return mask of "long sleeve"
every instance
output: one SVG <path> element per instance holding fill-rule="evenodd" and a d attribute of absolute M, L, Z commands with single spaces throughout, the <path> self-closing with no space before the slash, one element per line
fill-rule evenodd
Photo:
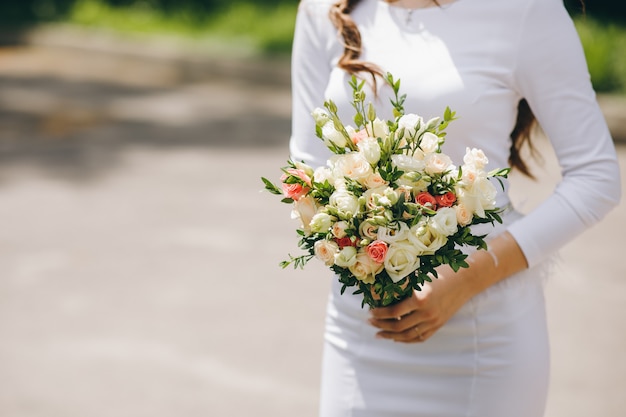
<path fill-rule="evenodd" d="M 524 218 L 513 224 L 509 229 L 524 252 L 530 267 L 536 264 L 599 220 L 619 202 L 621 190 L 619 168 L 612 139 L 592 88 L 583 51 L 574 26 L 560 0 L 535 0 L 530 2 L 520 34 L 517 62 L 514 77 L 519 94 L 526 98 L 544 131 L 554 147 L 562 171 L 562 180 L 550 197 Z"/>
<path fill-rule="evenodd" d="M 336 30 L 330 21 L 328 15 L 331 2 L 327 0 L 303 0 L 300 4 L 297 16 L 294 37 L 292 59 L 292 132 L 290 143 L 290 150 L 293 160 L 303 160 L 314 167 L 326 164 L 326 156 L 329 152 L 321 141 L 315 135 L 315 126 L 311 113 L 315 107 L 321 107 L 324 102 L 324 93 L 327 87 L 333 64 L 332 57 L 337 48 Z"/>

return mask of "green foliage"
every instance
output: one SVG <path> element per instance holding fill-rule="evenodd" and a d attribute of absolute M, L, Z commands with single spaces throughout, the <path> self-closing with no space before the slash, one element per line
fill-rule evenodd
<path fill-rule="evenodd" d="M 581 17 L 576 20 L 576 26 L 583 45 L 593 85 L 598 92 L 626 92 L 626 26 L 621 26 L 615 23 L 608 24 L 588 17 Z"/>
<path fill-rule="evenodd" d="M 106 28 L 130 34 L 166 35 L 194 40 L 209 40 L 216 44 L 225 43 L 266 53 L 288 53 L 291 47 L 297 2 L 234 1 L 230 2 L 214 0 L 205 2 L 193 1 L 154 0 L 146 1 L 116 0 L 73 0 L 65 13 L 65 19 L 71 23 L 92 27 Z"/>

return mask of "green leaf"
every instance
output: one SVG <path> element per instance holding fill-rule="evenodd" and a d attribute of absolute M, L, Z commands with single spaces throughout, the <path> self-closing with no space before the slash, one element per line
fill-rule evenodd
<path fill-rule="evenodd" d="M 283 195 L 282 190 L 275 185 L 270 181 L 264 177 L 260 177 L 265 185 L 265 189 L 266 189 L 271 193 L 277 195 Z"/>

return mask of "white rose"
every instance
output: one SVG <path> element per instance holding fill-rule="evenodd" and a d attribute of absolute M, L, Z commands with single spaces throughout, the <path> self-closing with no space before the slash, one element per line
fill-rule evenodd
<path fill-rule="evenodd" d="M 389 182 L 383 179 L 379 172 L 375 172 L 377 173 L 373 173 L 364 180 L 363 183 L 368 189 L 378 188 L 386 186 L 390 183 Z"/>
<path fill-rule="evenodd" d="M 313 178 L 314 182 L 321 183 L 323 184 L 326 180 L 330 183 L 328 184 L 333 184 L 335 179 L 334 178 L 332 170 L 328 167 L 327 167 L 321 166 L 323 167 L 319 167 L 314 171 Z"/>
<path fill-rule="evenodd" d="M 369 135 L 374 138 L 385 138 L 389 133 L 388 127 L 385 121 L 376 118 L 372 123 L 366 123 L 366 130 Z M 373 125 L 373 130 L 372 128 Z"/>
<path fill-rule="evenodd" d="M 491 209 L 495 208 L 495 202 L 497 191 L 494 185 L 488 178 L 484 177 L 478 177 L 471 188 L 471 190 L 475 196 L 476 195 L 483 209 Z"/>
<path fill-rule="evenodd" d="M 333 185 L 336 190 L 341 190 L 346 191 L 347 187 L 347 184 L 345 178 L 341 177 L 339 178 L 335 178 L 335 179 L 332 185 Z"/>
<path fill-rule="evenodd" d="M 415 172 L 410 172 L 402 175 L 396 182 L 399 186 L 410 187 L 415 194 L 417 194 L 422 191 L 426 191 L 429 184 L 429 182 L 423 179 L 419 173 Z"/>
<path fill-rule="evenodd" d="M 408 226 L 403 222 L 397 222 L 392 225 L 386 226 L 379 226 L 377 234 L 377 239 L 385 242 L 389 244 L 400 241 L 408 239 L 409 230 Z"/>
<path fill-rule="evenodd" d="M 420 171 L 424 168 L 424 164 L 420 161 L 416 159 L 411 156 L 402 154 L 396 154 L 391 156 L 392 164 L 400 170 L 405 171 Z"/>
<path fill-rule="evenodd" d="M 317 240 L 314 245 L 314 253 L 317 258 L 323 262 L 328 266 L 332 266 L 334 263 L 335 256 L 339 251 L 339 247 L 336 242 L 325 240 Z"/>
<path fill-rule="evenodd" d="M 360 182 L 363 181 L 373 173 L 372 167 L 362 154 L 354 152 L 346 154 L 341 158 L 336 161 L 335 167 L 335 171 L 338 177 L 346 177 Z"/>
<path fill-rule="evenodd" d="M 425 158 L 425 171 L 430 174 L 440 174 L 449 170 L 455 168 L 451 161 L 450 157 L 442 153 L 430 153 Z"/>
<path fill-rule="evenodd" d="M 484 169 L 484 168 L 488 163 L 488 159 L 482 150 L 474 148 L 470 149 L 470 147 L 466 148 L 466 153 L 463 159 L 464 163 L 468 165 L 471 165 L 475 167 L 480 170 Z"/>
<path fill-rule="evenodd" d="M 338 266 L 345 268 L 348 268 L 355 264 L 357 260 L 356 258 L 357 250 L 354 246 L 346 246 L 334 255 L 334 263 Z"/>
<path fill-rule="evenodd" d="M 440 234 L 446 236 L 450 236 L 457 232 L 458 228 L 456 213 L 454 209 L 450 207 L 443 207 L 438 210 L 434 216 L 430 218 L 430 226 L 436 234 Z"/>
<path fill-rule="evenodd" d="M 318 213 L 313 216 L 309 225 L 310 229 L 313 233 L 325 233 L 331 228 L 332 224 L 332 218 L 329 214 L 325 213 Z"/>
<path fill-rule="evenodd" d="M 357 146 L 360 152 L 367 161 L 372 165 L 377 164 L 380 159 L 381 155 L 381 151 L 380 146 L 378 142 L 375 138 L 365 138 L 360 141 Z"/>
<path fill-rule="evenodd" d="M 349 267 L 350 272 L 359 280 L 367 284 L 373 284 L 375 281 L 375 275 L 379 273 L 383 268 L 383 264 L 376 263 L 369 257 L 365 251 L 359 251 L 356 256 L 356 261 L 353 265 Z"/>
<path fill-rule="evenodd" d="M 420 148 L 425 154 L 434 153 L 439 149 L 440 142 L 440 138 L 436 135 L 430 132 L 426 132 L 422 137 L 420 144 Z"/>
<path fill-rule="evenodd" d="M 370 240 L 376 240 L 378 236 L 378 234 L 377 234 L 379 226 L 368 221 L 363 221 L 359 226 L 359 235 Z"/>
<path fill-rule="evenodd" d="M 422 117 L 418 116 L 419 115 L 409 113 L 402 116 L 398 121 L 398 129 L 405 128 L 405 136 L 416 137 L 417 135 L 423 127 L 423 121 Z"/>
<path fill-rule="evenodd" d="M 339 239 L 345 237 L 347 234 L 345 230 L 349 228 L 349 224 L 345 221 L 338 221 L 332 225 L 332 229 L 331 231 L 334 237 L 339 238 Z"/>
<path fill-rule="evenodd" d="M 310 224 L 313 217 L 317 211 L 317 206 L 315 201 L 313 197 L 309 196 L 305 196 L 294 202 L 292 214 L 292 218 L 299 218 L 302 224 L 303 230 L 307 233 L 311 233 Z"/>
<path fill-rule="evenodd" d="M 339 189 L 332 194 L 329 199 L 329 204 L 333 207 L 337 209 L 343 216 L 350 217 L 358 212 L 359 205 L 358 200 L 356 196 L 350 192 L 344 189 Z"/>
<path fill-rule="evenodd" d="M 331 143 L 341 148 L 345 147 L 347 145 L 347 141 L 344 135 L 336 129 L 332 121 L 328 121 L 327 123 L 322 126 L 322 137 L 327 147 L 331 147 Z"/>
<path fill-rule="evenodd" d="M 432 255 L 447 243 L 447 238 L 443 235 L 434 232 L 428 224 L 427 222 L 421 222 L 411 228 L 409 234 L 409 241 L 413 244 L 420 255 Z"/>
<path fill-rule="evenodd" d="M 384 266 L 388 274 L 394 283 L 401 280 L 418 268 L 420 264 L 417 248 L 408 241 L 402 241 L 391 244 L 388 249 L 384 262 Z"/>
<path fill-rule="evenodd" d="M 454 208 L 456 215 L 457 221 L 460 226 L 465 226 L 469 225 L 472 221 L 473 217 L 473 210 L 471 210 L 464 204 L 460 203 L 456 205 L 455 204 Z"/>

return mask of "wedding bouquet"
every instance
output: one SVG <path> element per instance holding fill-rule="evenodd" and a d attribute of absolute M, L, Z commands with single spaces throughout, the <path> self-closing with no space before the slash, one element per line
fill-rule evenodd
<path fill-rule="evenodd" d="M 399 96 L 400 82 L 387 73 L 386 80 L 393 88 L 395 99 L 391 99 L 394 120 L 380 120 L 372 103 L 365 105 L 364 82 L 352 77 L 350 84 L 353 90 L 354 126 L 346 125 L 338 118 L 336 104 L 329 100 L 313 111 L 317 135 L 334 154 L 325 166 L 314 169 L 302 162 L 290 161 L 283 169 L 280 188 L 264 177 L 265 188 L 274 194 L 282 195 L 284 203 L 293 204 L 293 213 L 301 222 L 299 246 L 306 254 L 281 262 L 281 266 L 303 267 L 311 258 L 318 258 L 337 274 L 344 293 L 347 287 L 356 287 L 354 293 L 363 295 L 362 304 L 374 307 L 390 305 L 407 297 L 437 276 L 436 267 L 447 264 L 455 271 L 468 265 L 460 248 L 464 246 L 486 249 L 485 235 L 473 235 L 469 226 L 481 223 L 502 222 L 495 202 L 496 188 L 488 178 L 507 177 L 509 168 L 486 172 L 487 157 L 481 150 L 468 148 L 461 166 L 457 167 L 441 149 L 446 137 L 445 130 L 456 114 L 447 107 L 442 117 L 426 121 L 416 114 L 405 114 L 403 105 L 407 95 Z"/>

